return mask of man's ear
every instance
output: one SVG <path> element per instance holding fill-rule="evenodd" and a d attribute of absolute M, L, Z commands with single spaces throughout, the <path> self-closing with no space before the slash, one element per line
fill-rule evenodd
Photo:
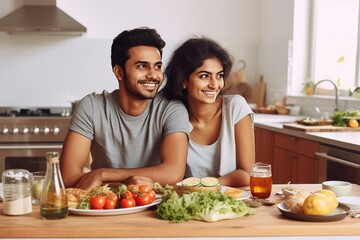
<path fill-rule="evenodd" d="M 124 76 L 122 68 L 118 65 L 115 65 L 113 69 L 113 71 L 117 79 L 120 81 L 123 79 L 123 74 Z"/>

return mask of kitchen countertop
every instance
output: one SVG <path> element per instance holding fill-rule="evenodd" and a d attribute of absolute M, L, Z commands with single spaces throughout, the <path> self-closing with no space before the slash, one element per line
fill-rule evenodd
<path fill-rule="evenodd" d="M 360 152 L 360 132 L 305 132 L 289 129 L 283 128 L 283 123 L 288 123 L 303 119 L 304 116 L 277 115 L 265 114 L 255 114 L 254 119 L 254 126 L 257 127 L 267 129 L 272 131 L 286 134 L 297 137 L 319 142 L 319 143 L 334 146 L 339 147 L 350 150 Z"/>
<path fill-rule="evenodd" d="M 32 213 L 20 216 L 7 216 L 2 213 L 3 206 L 0 203 L 0 220 L 1 224 L 0 229 L 0 237 L 5 238 L 23 238 L 27 237 L 36 238 L 97 238 L 101 237 L 114 238 L 183 238 L 194 237 L 203 239 L 208 238 L 213 238 L 227 237 L 227 239 L 236 239 L 270 237 L 272 239 L 284 237 L 295 237 L 295 239 L 302 239 L 313 236 L 321 237 L 328 239 L 344 239 L 340 236 L 346 236 L 352 239 L 360 235 L 360 219 L 347 216 L 343 219 L 339 221 L 329 222 L 308 222 L 293 220 L 287 218 L 281 214 L 276 205 L 270 206 L 262 206 L 255 208 L 256 214 L 240 218 L 209 223 L 194 220 L 182 223 L 169 223 L 168 221 L 157 219 L 155 215 L 154 208 L 140 212 L 131 214 L 111 216 L 80 216 L 70 214 L 67 218 L 59 220 L 44 220 L 40 218 L 39 207 L 34 205 Z M 313 191 L 321 189 L 321 184 L 293 184 L 303 190 Z M 273 185 L 273 189 L 271 198 L 277 202 L 283 201 L 283 196 L 273 194 L 280 190 L 283 185 Z M 360 196 L 360 186 L 353 184 L 351 195 Z"/>

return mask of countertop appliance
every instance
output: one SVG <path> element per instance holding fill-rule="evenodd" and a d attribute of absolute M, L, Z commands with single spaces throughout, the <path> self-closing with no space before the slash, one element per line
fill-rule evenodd
<path fill-rule="evenodd" d="M 8 169 L 21 168 L 31 171 L 44 171 L 46 168 L 46 160 L 45 156 L 47 151 L 55 151 L 61 153 L 62 145 L 68 131 L 68 126 L 70 119 L 70 109 L 64 108 L 0 108 L 0 174 Z"/>

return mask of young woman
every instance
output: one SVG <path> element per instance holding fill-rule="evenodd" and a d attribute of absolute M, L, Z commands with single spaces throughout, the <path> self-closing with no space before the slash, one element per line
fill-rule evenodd
<path fill-rule="evenodd" d="M 165 71 L 167 83 L 163 90 L 163 94 L 170 100 L 176 99 L 182 101 L 188 109 L 190 124 L 190 139 L 186 173 L 186 177 L 193 176 L 197 177 L 212 176 L 218 177 L 222 185 L 231 186 L 240 186 L 249 185 L 251 164 L 255 162 L 255 151 L 253 121 L 253 112 L 243 97 L 239 95 L 222 95 L 221 92 L 224 86 L 224 81 L 229 74 L 232 66 L 232 59 L 228 52 L 213 40 L 206 38 L 191 38 L 183 43 L 173 54 Z"/>

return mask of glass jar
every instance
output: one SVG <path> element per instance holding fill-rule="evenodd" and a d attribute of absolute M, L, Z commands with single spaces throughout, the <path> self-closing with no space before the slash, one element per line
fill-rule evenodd
<path fill-rule="evenodd" d="M 3 213 L 7 215 L 21 215 L 26 214 L 32 212 L 31 191 L 31 176 L 30 172 L 24 169 L 10 169 L 3 172 L 2 176 L 3 194 Z"/>

